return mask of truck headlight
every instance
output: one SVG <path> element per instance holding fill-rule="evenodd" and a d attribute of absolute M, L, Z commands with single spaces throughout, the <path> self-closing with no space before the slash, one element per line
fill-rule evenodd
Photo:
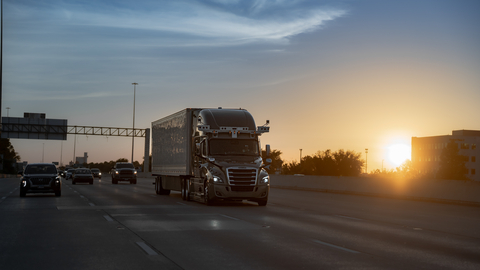
<path fill-rule="evenodd" d="M 264 177 L 262 179 L 263 184 L 264 183 L 269 183 L 269 176 L 268 175 Z"/>
<path fill-rule="evenodd" d="M 119 174 L 119 171 L 115 171 L 115 174 Z"/>
<path fill-rule="evenodd" d="M 223 183 L 223 181 L 220 177 L 216 176 L 213 176 L 213 179 L 214 183 Z"/>
<path fill-rule="evenodd" d="M 137 171 L 134 171 L 134 174 L 137 174 Z"/>
<path fill-rule="evenodd" d="M 99 174 L 100 175 L 102 175 L 101 171 Z"/>
<path fill-rule="evenodd" d="M 27 182 L 26 180 L 22 180 L 22 184 L 24 188 L 25 186 L 26 188 Z"/>

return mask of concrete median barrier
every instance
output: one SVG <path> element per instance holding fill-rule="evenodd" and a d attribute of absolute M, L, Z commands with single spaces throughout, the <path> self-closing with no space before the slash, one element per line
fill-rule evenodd
<path fill-rule="evenodd" d="M 271 183 L 271 188 L 277 188 L 307 190 L 322 192 L 360 195 L 404 199 L 465 204 L 480 206 L 480 182 L 468 181 L 444 180 L 415 180 L 400 178 L 393 178 L 389 179 L 369 177 L 346 177 L 324 176 L 304 176 L 282 175 L 270 175 Z"/>

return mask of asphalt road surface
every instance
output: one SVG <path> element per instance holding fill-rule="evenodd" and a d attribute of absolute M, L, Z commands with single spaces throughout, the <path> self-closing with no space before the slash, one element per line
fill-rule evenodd
<path fill-rule="evenodd" d="M 52 194 L 29 194 L 25 197 L 19 197 L 19 179 L 0 179 L 0 269 L 244 269 L 480 269 L 480 211 L 479 207 L 302 191 L 271 189 L 268 206 L 263 207 L 247 202 L 232 202 L 209 206 L 200 203 L 183 201 L 179 192 L 173 192 L 168 196 L 154 194 L 153 179 L 139 179 L 137 186 L 124 183 L 113 185 L 108 177 L 100 181 L 96 179 L 94 185 L 82 184 L 72 185 L 70 180 L 63 180 L 62 197 L 56 197 Z"/>

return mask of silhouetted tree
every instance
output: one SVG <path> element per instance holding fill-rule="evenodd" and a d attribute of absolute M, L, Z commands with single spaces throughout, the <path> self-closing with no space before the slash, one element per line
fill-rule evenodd
<path fill-rule="evenodd" d="M 360 159 L 361 155 L 360 153 L 356 153 L 349 150 L 345 151 L 342 149 L 333 154 L 335 163 L 337 166 L 338 174 L 342 176 L 357 176 L 361 173 L 364 161 Z"/>
<path fill-rule="evenodd" d="M 358 176 L 361 172 L 364 162 L 364 161 L 360 159 L 361 154 L 353 151 L 344 151 L 343 149 L 333 153 L 329 149 L 323 152 L 318 152 L 313 156 L 304 156 L 299 164 L 295 161 L 283 165 L 282 170 L 282 174 L 294 174 L 317 175 L 344 176 Z"/>
<path fill-rule="evenodd" d="M 2 162 L 3 168 L 3 173 L 12 174 L 16 174 L 17 172 L 16 166 L 15 166 L 18 161 L 20 161 L 20 157 L 17 152 L 16 154 L 14 147 L 13 146 L 8 138 L 4 138 L 0 139 L 0 155 L 3 156 Z"/>
<path fill-rule="evenodd" d="M 465 165 L 466 161 L 467 160 L 465 156 L 459 154 L 458 144 L 452 141 L 447 144 L 447 147 L 443 149 L 440 158 L 440 166 L 436 176 L 436 178 L 440 179 L 461 180 L 465 180 L 469 179 L 464 175 L 467 173 L 467 169 Z"/>

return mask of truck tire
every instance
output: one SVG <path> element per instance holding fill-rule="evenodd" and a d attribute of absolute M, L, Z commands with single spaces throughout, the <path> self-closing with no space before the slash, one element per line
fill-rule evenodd
<path fill-rule="evenodd" d="M 204 187 L 204 201 L 205 205 L 209 205 L 207 206 L 213 205 L 214 201 L 210 198 L 210 193 L 209 189 L 208 184 L 209 183 L 205 182 Z"/>
<path fill-rule="evenodd" d="M 268 201 L 266 200 L 261 200 L 256 202 L 259 204 L 257 205 L 262 206 L 266 206 Z"/>

